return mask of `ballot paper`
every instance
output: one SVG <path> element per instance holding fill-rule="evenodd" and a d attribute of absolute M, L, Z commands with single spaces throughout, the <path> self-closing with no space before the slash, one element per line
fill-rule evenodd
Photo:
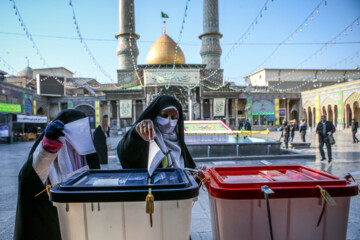
<path fill-rule="evenodd" d="M 90 130 L 89 122 L 89 118 L 87 117 L 69 123 L 64 125 L 64 129 L 63 131 L 65 135 L 65 138 L 80 155 L 86 155 L 97 152 L 96 151 L 93 142 Z"/>
<path fill-rule="evenodd" d="M 151 140 L 149 146 L 148 165 L 148 173 L 150 177 L 151 177 L 153 173 L 158 166 L 162 161 L 164 159 L 165 155 L 161 150 L 157 144 L 154 140 Z"/>

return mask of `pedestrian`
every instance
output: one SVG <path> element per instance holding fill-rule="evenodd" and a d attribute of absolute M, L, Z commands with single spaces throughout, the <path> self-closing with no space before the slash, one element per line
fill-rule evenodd
<path fill-rule="evenodd" d="M 305 135 L 306 137 L 307 125 L 305 119 L 302 119 L 301 123 L 300 124 L 299 131 L 301 136 L 302 142 L 306 142 Z"/>
<path fill-rule="evenodd" d="M 332 122 L 326 120 L 326 116 L 324 115 L 322 116 L 321 117 L 321 123 L 320 121 L 317 125 L 316 132 L 318 134 L 319 138 L 319 148 L 321 156 L 321 161 L 322 161 L 326 160 L 325 153 L 323 149 L 324 144 L 326 145 L 328 156 L 328 160 L 329 164 L 332 160 L 332 158 L 331 145 L 329 141 L 329 136 L 333 134 L 336 130 Z"/>
<path fill-rule="evenodd" d="M 14 240 L 31 239 L 44 239 L 61 240 L 60 228 L 58 218 L 57 209 L 53 205 L 45 191 L 43 194 L 37 195 L 49 185 L 61 182 L 70 174 L 77 170 L 84 169 L 88 167 L 93 169 L 100 168 L 99 161 L 94 146 L 90 144 L 86 146 L 75 146 L 76 142 L 88 138 L 92 139 L 90 129 L 89 122 L 84 113 L 71 109 L 60 112 L 54 121 L 49 124 L 44 132 L 39 136 L 31 149 L 27 160 L 20 171 L 19 176 L 18 199 L 15 224 Z M 77 120 L 74 136 L 79 136 L 78 139 L 74 139 L 74 145 L 70 144 L 70 139 L 65 140 L 64 135 L 64 125 Z M 86 153 L 80 156 L 79 152 Z"/>
<path fill-rule="evenodd" d="M 110 137 L 110 127 L 108 123 L 107 125 L 107 129 L 106 134 L 107 132 L 107 137 Z"/>
<path fill-rule="evenodd" d="M 359 141 L 357 137 L 356 138 L 356 134 L 358 130 L 358 122 L 354 119 L 352 119 L 352 123 L 351 127 L 353 139 L 353 143 L 358 143 Z"/>
<path fill-rule="evenodd" d="M 241 131 L 244 125 L 242 121 L 239 122 L 239 126 L 238 130 Z"/>
<path fill-rule="evenodd" d="M 167 95 L 160 95 L 148 106 L 126 134 L 119 143 L 117 149 L 120 161 L 123 168 L 147 168 L 148 164 L 149 145 L 152 140 L 155 140 L 162 152 L 166 155 L 161 162 L 163 168 L 195 168 L 196 166 L 189 152 L 184 140 L 184 123 L 182 107 L 178 100 L 171 96 Z"/>
<path fill-rule="evenodd" d="M 288 145 L 290 134 L 290 126 L 289 126 L 287 121 L 285 120 L 284 120 L 280 129 L 281 132 L 282 130 L 281 138 L 283 138 L 283 142 L 285 146 L 286 149 L 288 149 Z"/>
<path fill-rule="evenodd" d="M 251 131 L 251 124 L 249 120 L 250 119 L 246 119 L 245 126 L 244 126 L 246 131 Z"/>
<path fill-rule="evenodd" d="M 294 118 L 290 126 L 290 141 L 292 142 L 294 141 L 295 133 L 296 130 L 299 130 L 299 126 L 297 120 L 295 119 Z"/>

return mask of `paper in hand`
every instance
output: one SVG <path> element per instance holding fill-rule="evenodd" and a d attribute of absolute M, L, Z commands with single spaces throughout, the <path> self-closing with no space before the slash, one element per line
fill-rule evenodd
<path fill-rule="evenodd" d="M 165 156 L 165 155 L 161 150 L 157 144 L 154 140 L 151 140 L 149 146 L 148 165 L 148 173 L 150 177 L 151 177 L 153 173 L 158 166 L 162 161 Z"/>
<path fill-rule="evenodd" d="M 70 143 L 77 152 L 78 154 L 83 155 L 91 154 L 96 152 L 92 139 L 90 130 L 89 121 L 88 117 L 87 117 L 69 123 L 64 125 L 64 129 L 63 131 L 65 135 L 65 139 Z"/>

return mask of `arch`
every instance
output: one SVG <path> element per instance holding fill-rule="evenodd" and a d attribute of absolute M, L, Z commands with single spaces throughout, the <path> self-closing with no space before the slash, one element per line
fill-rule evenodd
<path fill-rule="evenodd" d="M 326 106 L 330 105 L 333 106 L 337 104 L 337 100 L 330 96 L 328 96 L 328 98 L 327 96 L 321 104 L 321 106 Z"/>
<path fill-rule="evenodd" d="M 313 107 L 315 107 L 315 103 L 313 101 L 309 100 L 307 100 L 303 105 L 304 108 Z"/>
<path fill-rule="evenodd" d="M 37 115 L 41 115 L 46 116 L 47 114 L 47 113 L 44 107 L 42 106 L 40 106 L 37 110 L 37 112 L 36 110 Z"/>
<path fill-rule="evenodd" d="M 328 121 L 332 121 L 335 126 L 334 118 L 334 114 L 332 106 L 330 104 L 328 105 L 327 106 L 327 119 Z"/>
<path fill-rule="evenodd" d="M 307 122 L 308 120 L 308 126 L 313 127 L 313 114 L 311 108 L 312 107 L 308 107 L 308 117 Z"/>
<path fill-rule="evenodd" d="M 92 128 L 92 129 L 96 127 L 95 124 L 95 108 L 89 104 L 80 104 L 73 108 L 82 112 L 88 117 L 89 117 L 90 128 Z"/>
<path fill-rule="evenodd" d="M 352 105 L 356 102 L 360 102 L 360 93 L 358 92 L 353 92 L 353 93 L 349 95 L 349 97 L 344 101 L 344 105 L 345 107 L 348 103 L 350 106 L 354 106 Z"/>
<path fill-rule="evenodd" d="M 353 104 L 353 118 L 356 119 L 354 120 L 359 122 L 360 120 L 360 105 L 359 103 L 360 101 L 355 101 Z"/>
<path fill-rule="evenodd" d="M 334 113 L 334 124 L 336 128 L 338 121 L 338 109 L 337 105 L 334 105 L 333 111 Z"/>

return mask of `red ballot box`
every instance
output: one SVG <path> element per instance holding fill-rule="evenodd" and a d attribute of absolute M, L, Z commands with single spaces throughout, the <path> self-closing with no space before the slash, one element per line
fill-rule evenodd
<path fill-rule="evenodd" d="M 285 239 L 320 239 L 335 240 L 346 239 L 346 235 L 350 201 L 350 197 L 358 194 L 358 187 L 356 183 L 324 172 L 297 165 L 287 166 L 263 166 L 241 167 L 216 167 L 206 170 L 204 181 L 209 193 L 213 238 L 222 240 L 239 239 L 271 239 L 271 234 L 275 240 Z"/>

